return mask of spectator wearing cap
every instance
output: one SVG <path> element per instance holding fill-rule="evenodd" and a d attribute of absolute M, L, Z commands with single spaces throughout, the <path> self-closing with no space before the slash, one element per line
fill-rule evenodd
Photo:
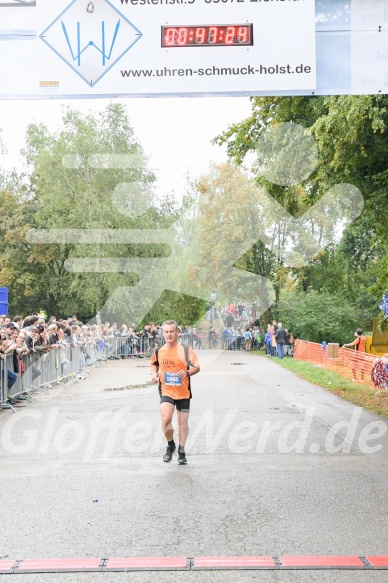
<path fill-rule="evenodd" d="M 13 334 L 13 330 L 19 330 L 19 325 L 13 322 L 8 322 L 6 325 L 7 332 L 10 336 L 11 335 Z"/>
<path fill-rule="evenodd" d="M 16 339 L 18 335 L 19 331 L 19 329 L 15 323 L 11 322 L 7 325 L 6 329 L 7 331 L 7 336 L 10 342 L 11 342 L 16 345 Z"/>

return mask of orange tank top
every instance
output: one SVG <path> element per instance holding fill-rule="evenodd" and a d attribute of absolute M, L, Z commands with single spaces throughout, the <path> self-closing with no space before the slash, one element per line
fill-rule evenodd
<path fill-rule="evenodd" d="M 366 337 L 362 335 L 362 336 L 359 337 L 359 342 L 355 345 L 355 349 L 360 352 L 365 352 L 366 344 Z"/>

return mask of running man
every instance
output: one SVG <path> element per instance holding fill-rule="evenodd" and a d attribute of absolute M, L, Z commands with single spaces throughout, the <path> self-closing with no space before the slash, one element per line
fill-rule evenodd
<path fill-rule="evenodd" d="M 191 396 L 190 383 L 190 377 L 198 373 L 200 369 L 198 358 L 191 347 L 186 348 L 178 342 L 178 326 L 174 320 L 167 320 L 162 324 L 163 334 L 166 343 L 155 352 L 151 360 L 152 383 L 159 383 L 161 420 L 162 429 L 168 443 L 163 459 L 164 462 L 170 462 L 176 447 L 173 436 L 172 417 L 176 406 L 177 412 L 179 445 L 178 450 L 178 464 L 187 464 L 185 445 L 189 431 L 188 422 Z"/>

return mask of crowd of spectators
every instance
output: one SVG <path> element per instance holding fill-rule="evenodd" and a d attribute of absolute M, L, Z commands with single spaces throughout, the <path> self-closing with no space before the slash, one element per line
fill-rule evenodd
<path fill-rule="evenodd" d="M 283 328 L 282 323 L 278 322 L 275 319 L 272 324 L 268 324 L 264 340 L 266 351 L 266 356 L 277 357 L 281 359 L 285 357 L 289 357 L 293 356 L 293 346 L 294 340 L 293 336 L 287 328 Z"/>
<path fill-rule="evenodd" d="M 210 307 L 207 313 L 207 319 L 212 321 L 209 333 L 209 347 L 216 347 L 220 344 L 222 349 L 239 350 L 259 350 L 263 348 L 268 356 L 283 358 L 292 356 L 294 338 L 288 329 L 283 328 L 282 324 L 275 321 L 268 325 L 265 332 L 257 318 L 258 304 L 255 300 L 249 305 L 241 301 L 236 303 L 232 300 L 227 306 Z"/>
<path fill-rule="evenodd" d="M 160 344 L 162 340 L 162 331 L 160 326 L 150 323 L 137 331 L 134 322 L 129 326 L 110 322 L 91 324 L 85 324 L 74 315 L 66 319 L 57 320 L 54 315 L 48 319 L 36 314 L 25 317 L 16 316 L 11 320 L 8 316 L 0 315 L 0 361 L 6 358 L 6 364 L 3 368 L 8 380 L 8 393 L 12 388 L 18 377 L 24 374 L 27 361 L 32 373 L 32 380 L 35 381 L 42 373 L 38 364 L 39 358 L 55 348 L 59 362 L 60 376 L 66 378 L 69 371 L 69 348 L 79 346 L 82 360 L 86 365 L 90 363 L 92 358 L 92 349 L 105 358 L 141 358 L 152 353 L 156 342 Z M 116 342 L 117 337 L 122 340 Z M 28 359 L 22 357 L 30 355 Z"/>

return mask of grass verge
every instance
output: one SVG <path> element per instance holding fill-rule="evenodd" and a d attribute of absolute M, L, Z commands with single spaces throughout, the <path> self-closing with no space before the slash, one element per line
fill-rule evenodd
<path fill-rule="evenodd" d="M 340 397 L 381 416 L 388 417 L 388 391 L 382 390 L 358 383 L 354 383 L 338 374 L 319 367 L 313 364 L 291 358 L 285 358 L 280 360 L 276 358 L 271 359 L 277 364 L 293 372 L 298 376 L 335 394 Z M 263 352 L 256 353 L 264 356 Z"/>

